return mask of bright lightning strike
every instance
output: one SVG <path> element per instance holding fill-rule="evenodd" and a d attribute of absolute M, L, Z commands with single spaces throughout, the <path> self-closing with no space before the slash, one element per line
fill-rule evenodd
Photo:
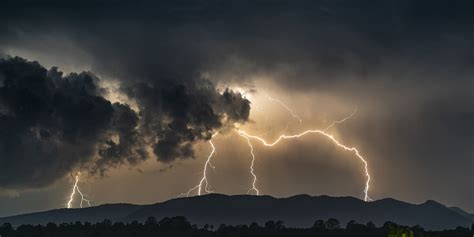
<path fill-rule="evenodd" d="M 212 141 L 212 138 L 214 138 L 217 134 L 216 132 L 209 141 L 210 144 L 212 149 L 205 163 L 203 168 L 202 177 L 199 183 L 195 186 L 185 193 L 181 193 L 178 197 L 182 197 L 184 196 L 189 197 L 193 191 L 197 190 L 197 194 L 199 197 L 202 193 L 203 187 L 204 184 L 204 190 L 207 194 L 212 192 L 209 188 L 209 183 L 207 177 L 207 169 L 208 167 L 215 168 L 211 163 L 211 159 L 215 153 L 215 147 Z"/>
<path fill-rule="evenodd" d="M 300 124 L 302 124 L 302 119 L 291 109 L 284 103 L 281 100 L 273 98 L 268 95 L 267 94 L 267 98 L 271 101 L 275 102 L 279 104 L 285 109 L 289 112 L 290 112 L 291 116 L 299 121 Z"/>
<path fill-rule="evenodd" d="M 249 192 L 253 191 L 257 194 L 255 195 L 259 195 L 259 191 L 256 187 L 256 183 L 258 178 L 254 172 L 254 167 L 255 157 L 253 145 L 251 144 L 250 139 L 249 137 L 242 135 L 244 134 L 239 133 L 239 135 L 245 138 L 246 138 L 251 153 L 252 159 L 251 165 L 249 169 L 250 169 L 250 172 L 253 177 L 252 188 L 246 193 L 251 193 Z M 331 128 L 337 124 L 340 124 L 351 118 L 357 111 L 356 107 L 355 109 L 354 107 L 354 111 L 349 115 L 342 119 L 334 121 L 334 122 L 324 129 L 324 131 L 328 131 Z"/>
<path fill-rule="evenodd" d="M 84 202 L 88 204 L 89 208 L 90 207 L 92 206 L 90 202 L 90 200 L 86 199 L 85 196 L 80 190 L 78 185 L 79 181 L 80 173 L 78 173 L 75 177 L 75 183 L 74 183 L 72 191 L 70 195 L 70 198 L 67 204 L 67 208 L 71 208 L 72 206 L 72 202 L 74 201 L 74 197 L 77 190 L 77 193 L 81 196 L 80 207 L 81 208 L 83 208 L 83 204 Z"/>
<path fill-rule="evenodd" d="M 255 195 L 259 195 L 260 191 L 258 190 L 256 186 L 257 178 L 256 174 L 254 172 L 254 168 L 255 158 L 254 149 L 250 141 L 250 138 L 246 136 L 244 136 L 239 133 L 239 135 L 240 135 L 246 138 L 248 145 L 250 148 L 250 153 L 252 158 L 251 163 L 250 170 L 250 174 L 251 174 L 253 178 L 252 187 L 247 193 L 253 191 L 257 194 Z"/>
<path fill-rule="evenodd" d="M 368 169 L 368 164 L 366 160 L 361 156 L 358 150 L 354 147 L 349 147 L 342 144 L 337 140 L 335 139 L 333 135 L 329 134 L 322 130 L 307 130 L 299 134 L 291 135 L 280 135 L 275 141 L 270 143 L 260 137 L 253 135 L 251 135 L 242 130 L 238 130 L 239 135 L 254 139 L 260 141 L 263 145 L 267 146 L 272 147 L 279 143 L 280 141 L 288 139 L 300 138 L 301 137 L 308 134 L 319 134 L 324 136 L 331 140 L 334 144 L 341 148 L 348 151 L 352 151 L 362 162 L 364 165 L 365 172 L 365 176 L 367 177 L 364 190 L 364 201 L 372 201 L 368 195 L 370 184 L 370 180 L 371 178 Z"/>
<path fill-rule="evenodd" d="M 274 146 L 283 140 L 290 139 L 299 138 L 308 134 L 319 134 L 324 136 L 331 140 L 335 145 L 345 150 L 353 152 L 362 162 L 364 165 L 366 180 L 364 191 L 364 200 L 369 201 L 373 200 L 369 197 L 368 193 L 370 186 L 370 182 L 371 178 L 368 169 L 368 163 L 355 147 L 349 147 L 336 140 L 333 135 L 327 133 L 327 131 L 337 124 L 342 123 L 351 118 L 357 111 L 356 107 L 351 114 L 344 118 L 333 122 L 323 130 L 307 130 L 299 134 L 289 135 L 282 134 L 278 139 L 271 143 L 268 142 L 259 136 L 251 135 L 241 130 L 237 130 L 238 134 L 246 139 L 250 149 L 250 153 L 252 158 L 250 168 L 250 173 L 253 177 L 252 186 L 247 193 L 254 192 L 258 196 L 260 192 L 256 185 L 257 181 L 257 177 L 254 171 L 255 155 L 253 146 L 250 139 L 254 139 L 259 141 L 264 145 L 270 147 Z M 211 164 L 211 159 L 215 152 L 215 147 L 211 139 L 218 134 L 214 134 L 209 142 L 212 148 L 212 149 L 204 165 L 201 179 L 199 183 L 187 192 L 179 195 L 189 197 L 193 192 L 197 190 L 197 195 L 201 196 L 204 184 L 204 190 L 207 194 L 212 192 L 209 188 L 209 183 L 207 177 L 207 167 L 216 168 Z M 271 101 L 278 103 L 290 113 L 292 117 L 298 120 L 300 124 L 302 124 L 302 120 L 296 113 L 280 100 L 271 97 L 267 95 L 267 98 Z"/>
<path fill-rule="evenodd" d="M 344 122 L 354 116 L 357 111 L 357 108 L 354 108 L 353 112 L 349 115 L 342 119 L 334 121 L 327 127 L 323 130 L 326 131 L 327 131 L 331 128 L 337 124 L 340 124 Z"/>

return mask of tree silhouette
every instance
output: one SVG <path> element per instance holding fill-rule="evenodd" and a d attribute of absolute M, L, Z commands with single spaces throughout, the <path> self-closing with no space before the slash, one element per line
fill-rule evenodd
<path fill-rule="evenodd" d="M 23 225 L 15 227 L 8 223 L 5 223 L 0 226 L 0 233 L 1 237 L 94 237 L 131 237 L 137 236 L 144 237 L 178 237 L 182 236 L 213 237 L 235 237 L 239 236 L 260 237 L 291 237 L 295 236 L 302 237 L 310 236 L 335 237 L 363 236 L 369 237 L 472 237 L 472 228 L 459 227 L 453 230 L 433 231 L 427 231 L 419 226 L 402 226 L 392 222 L 386 222 L 383 226 L 379 227 L 370 222 L 365 225 L 354 221 L 350 221 L 346 224 L 346 228 L 340 228 L 341 223 L 336 219 L 332 218 L 325 221 L 318 220 L 309 228 L 287 228 L 282 221 L 268 221 L 262 226 L 255 222 L 249 225 L 240 225 L 230 226 L 221 224 L 217 230 L 213 230 L 212 225 L 206 224 L 200 228 L 196 225 L 192 225 L 185 217 L 179 216 L 178 217 L 164 218 L 159 221 L 154 217 L 149 217 L 142 223 L 135 221 L 129 223 L 115 222 L 108 220 L 93 224 L 88 222 L 84 223 L 79 222 L 58 224 L 54 223 L 49 223 L 45 225 Z"/>
<path fill-rule="evenodd" d="M 312 228 L 318 230 L 325 230 L 326 228 L 325 222 L 322 220 L 318 220 L 313 224 Z"/>
<path fill-rule="evenodd" d="M 335 230 L 339 228 L 340 228 L 340 223 L 337 219 L 332 218 L 328 219 L 325 223 L 325 225 L 326 229 L 331 230 Z"/>

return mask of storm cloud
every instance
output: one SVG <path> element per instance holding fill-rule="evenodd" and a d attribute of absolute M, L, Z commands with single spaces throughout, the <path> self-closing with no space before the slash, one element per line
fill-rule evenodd
<path fill-rule="evenodd" d="M 0 161 L 1 173 L 0 186 L 7 188 L 22 188 L 41 187 L 49 184 L 78 168 L 87 169 L 93 172 L 102 173 L 111 167 L 123 164 L 133 165 L 148 158 L 146 147 L 150 144 L 159 161 L 170 162 L 176 159 L 193 157 L 193 144 L 200 140 L 209 140 L 212 134 L 225 126 L 231 126 L 235 122 L 245 123 L 249 115 L 250 103 L 240 95 L 228 90 L 220 94 L 210 82 L 204 82 L 202 87 L 187 87 L 183 85 L 158 85 L 154 87 L 143 84 L 134 85 L 125 89 L 131 98 L 136 98 L 140 106 L 140 116 L 126 104 L 112 103 L 100 95 L 104 89 L 97 86 L 100 79 L 88 72 L 72 73 L 65 76 L 55 68 L 47 70 L 38 63 L 16 57 L 1 59 L 0 64 Z"/>
<path fill-rule="evenodd" d="M 178 158 L 183 158 L 194 157 L 192 145 L 199 140 L 210 140 L 214 132 L 222 127 L 231 125 L 235 123 L 245 123 L 249 117 L 250 109 L 250 102 L 239 94 L 227 89 L 221 95 L 216 89 L 213 84 L 207 81 L 196 80 L 193 84 L 188 84 L 188 87 L 181 85 L 176 85 L 171 81 L 160 84 L 150 84 L 141 83 L 123 89 L 128 96 L 137 100 L 144 123 L 142 129 L 152 140 L 154 152 L 160 161 L 166 162 L 170 162 Z"/>
<path fill-rule="evenodd" d="M 29 62 L 20 58 L 0 59 L 0 73 L 2 80 L 2 85 L 0 89 L 1 122 L 0 151 L 2 176 L 0 182 L 3 187 L 38 187 L 52 182 L 61 177 L 76 166 L 89 160 L 93 156 L 95 144 L 101 139 L 101 135 L 109 128 L 109 123 L 114 114 L 114 110 L 111 103 L 98 95 L 98 88 L 94 82 L 95 78 L 91 73 L 71 74 L 65 77 L 54 68 L 48 71 L 36 62 Z"/>

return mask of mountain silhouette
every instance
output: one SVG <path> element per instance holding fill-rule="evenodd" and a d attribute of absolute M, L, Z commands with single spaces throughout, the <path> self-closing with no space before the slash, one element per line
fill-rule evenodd
<path fill-rule="evenodd" d="M 211 224 L 215 226 L 222 224 L 230 225 L 245 224 L 256 222 L 262 224 L 269 220 L 282 220 L 288 227 L 309 227 L 317 220 L 325 220 L 329 218 L 337 218 L 343 225 L 353 219 L 361 224 L 371 221 L 380 226 L 388 220 L 398 224 L 411 226 L 419 225 L 426 229 L 436 230 L 451 229 L 461 226 L 469 227 L 472 223 L 472 215 L 461 210 L 450 208 L 431 200 L 416 205 L 389 198 L 370 202 L 366 202 L 352 197 L 338 197 L 299 195 L 286 198 L 276 198 L 269 196 L 262 196 L 240 195 L 231 196 L 219 194 L 210 194 L 201 196 L 174 199 L 151 205 L 109 204 L 79 209 L 60 209 L 0 218 L 0 224 L 8 222 L 15 226 L 23 224 L 46 224 L 50 222 L 60 223 L 80 221 L 97 222 L 107 219 L 114 221 L 130 222 L 136 220 L 142 222 L 149 216 L 153 216 L 159 219 L 166 217 L 184 216 L 197 225 Z"/>
<path fill-rule="evenodd" d="M 474 224 L 474 214 L 470 213 L 469 213 L 458 207 L 450 207 L 450 209 L 467 218 L 471 219 L 471 220 Z"/>

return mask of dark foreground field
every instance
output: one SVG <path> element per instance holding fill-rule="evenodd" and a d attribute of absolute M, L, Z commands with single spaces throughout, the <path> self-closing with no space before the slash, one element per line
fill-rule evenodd
<path fill-rule="evenodd" d="M 472 237 L 474 232 L 473 228 L 474 224 L 470 229 L 462 227 L 450 230 L 436 231 L 426 231 L 422 228 L 418 226 L 411 227 L 398 225 L 392 222 L 387 222 L 382 226 L 378 227 L 370 222 L 366 224 L 360 224 L 354 221 L 350 221 L 345 227 L 341 227 L 340 222 L 335 219 L 329 219 L 325 221 L 319 220 L 314 222 L 313 226 L 306 228 L 287 228 L 282 221 L 269 221 L 262 225 L 256 224 L 231 226 L 221 225 L 217 227 L 210 225 L 205 225 L 199 228 L 197 225 L 191 223 L 184 217 L 165 218 L 159 221 L 153 217 L 148 217 L 144 223 L 140 223 L 135 221 L 128 224 L 117 222 L 113 223 L 109 220 L 105 220 L 96 224 L 76 222 L 59 224 L 50 223 L 46 225 L 24 225 L 14 228 L 9 223 L 4 223 L 0 228 L 0 235 L 3 237 L 28 237 L 32 236 L 37 237 L 89 237 L 99 236 L 103 237 L 168 236 L 203 236 L 201 237 L 225 236 L 229 237 L 236 236 L 293 236 L 317 236 L 340 237 L 346 236 L 385 237 L 456 237 Z"/>

